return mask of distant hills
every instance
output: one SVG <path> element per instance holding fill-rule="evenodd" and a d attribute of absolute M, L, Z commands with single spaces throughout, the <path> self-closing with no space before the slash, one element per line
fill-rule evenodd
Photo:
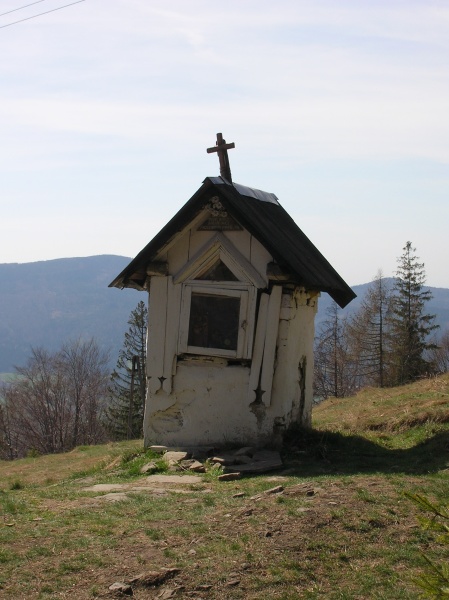
<path fill-rule="evenodd" d="M 436 315 L 435 323 L 440 326 L 440 330 L 436 332 L 438 336 L 444 329 L 449 329 L 449 289 L 445 288 L 425 287 L 432 292 L 432 299 L 426 305 L 426 313 Z M 359 309 L 364 296 L 372 282 L 351 286 L 357 296 L 342 312 L 345 317 L 350 315 Z M 319 327 L 319 325 L 326 317 L 326 312 L 333 300 L 326 294 L 322 294 L 319 301 L 319 308 L 316 320 L 316 326 Z M 385 284 L 393 286 L 394 278 L 385 278 Z"/>
<path fill-rule="evenodd" d="M 32 347 L 43 347 L 51 351 L 59 349 L 62 343 L 80 337 L 84 339 L 95 338 L 103 350 L 110 350 L 111 366 L 115 365 L 119 350 L 122 346 L 124 334 L 128 328 L 127 321 L 131 312 L 140 300 L 147 301 L 147 295 L 133 290 L 120 290 L 108 288 L 109 283 L 117 276 L 130 261 L 128 257 L 109 255 L 81 258 L 68 258 L 21 264 L 0 264 L 0 372 L 12 372 L 14 365 L 25 365 Z"/>
<path fill-rule="evenodd" d="M 43 347 L 51 351 L 57 350 L 66 341 L 94 337 L 102 348 L 110 351 L 111 370 L 116 362 L 119 350 L 122 346 L 124 334 L 128 328 L 127 321 L 131 312 L 140 300 L 147 301 L 146 293 L 140 293 L 135 290 L 108 288 L 109 284 L 131 260 L 128 256 L 102 255 L 82 258 L 68 258 L 21 264 L 12 263 L 0 264 L 0 373 L 12 372 L 15 365 L 20 366 L 26 364 L 32 347 Z M 438 323 L 444 328 L 449 326 L 449 288 L 430 288 L 434 297 L 428 304 L 428 312 L 436 314 Z M 353 286 L 358 296 L 345 310 L 346 314 L 357 308 L 369 284 Z M 331 300 L 326 293 L 320 298 L 317 324 L 323 320 Z"/>

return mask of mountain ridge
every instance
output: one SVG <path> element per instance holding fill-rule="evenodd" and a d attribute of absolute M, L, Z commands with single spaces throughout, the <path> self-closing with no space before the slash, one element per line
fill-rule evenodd
<path fill-rule="evenodd" d="M 12 372 L 15 366 L 24 366 L 30 356 L 32 347 L 43 347 L 50 351 L 58 350 L 64 342 L 80 338 L 85 339 L 95 338 L 102 349 L 110 352 L 110 367 L 114 367 L 128 327 L 127 322 L 131 312 L 140 300 L 147 302 L 147 294 L 130 289 L 119 290 L 107 287 L 132 259 L 124 256 L 106 254 L 86 257 L 74 257 L 24 263 L 0 263 L 0 373 Z M 437 315 L 437 322 L 443 331 L 449 324 L 449 288 L 430 288 L 434 297 L 427 305 L 427 312 Z M 358 297 L 341 312 L 347 315 L 357 309 L 371 282 L 352 286 Z M 326 317 L 326 310 L 333 300 L 326 294 L 321 294 L 316 324 L 317 331 L 320 324 Z"/>
<path fill-rule="evenodd" d="M 73 339 L 94 337 L 102 349 L 110 351 L 110 363 L 114 365 L 126 331 L 129 315 L 142 297 L 134 290 L 113 290 L 107 287 L 113 279 L 129 262 L 131 258 L 115 255 L 99 255 L 90 257 L 57 259 L 28 263 L 0 263 L 0 372 L 9 372 L 17 365 L 24 365 L 30 355 L 31 347 L 41 346 L 51 351 L 59 349 L 63 342 Z"/>

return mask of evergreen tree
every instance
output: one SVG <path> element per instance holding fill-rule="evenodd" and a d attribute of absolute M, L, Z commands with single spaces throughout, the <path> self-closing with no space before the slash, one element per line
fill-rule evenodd
<path fill-rule="evenodd" d="M 125 334 L 123 346 L 119 353 L 116 367 L 111 375 L 111 402 L 106 414 L 107 426 L 116 439 L 137 438 L 142 435 L 143 414 L 144 410 L 146 390 L 146 353 L 147 319 L 148 312 L 144 302 L 140 301 L 137 306 L 130 314 L 128 321 L 129 329 Z"/>
<path fill-rule="evenodd" d="M 420 263 L 411 242 L 409 240 L 403 249 L 403 253 L 398 260 L 398 267 L 395 280 L 392 310 L 390 321 L 390 335 L 392 355 L 392 385 L 401 385 L 413 381 L 429 372 L 429 364 L 425 357 L 425 352 L 433 348 L 434 344 L 428 342 L 428 336 L 437 326 L 433 324 L 435 316 L 425 313 L 425 304 L 432 298 L 430 290 L 424 288 L 425 280 L 425 273 L 424 264 Z"/>
<path fill-rule="evenodd" d="M 348 323 L 348 328 L 352 359 L 358 362 L 358 372 L 359 386 L 373 385 L 383 387 L 387 382 L 387 372 L 389 352 L 387 326 L 388 318 L 391 308 L 391 291 L 380 270 L 363 298 L 360 308 L 353 316 Z"/>

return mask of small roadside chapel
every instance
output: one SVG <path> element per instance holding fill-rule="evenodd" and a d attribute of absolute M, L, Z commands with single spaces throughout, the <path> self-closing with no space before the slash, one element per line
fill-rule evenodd
<path fill-rule="evenodd" d="M 327 292 L 342 308 L 354 298 L 355 294 L 281 206 L 276 195 L 232 182 L 228 150 L 235 147 L 218 134 L 216 145 L 206 151 L 219 154 L 220 176 L 206 178 L 199 189 L 148 244 L 112 282 L 109 287 L 132 288 L 149 293 L 147 353 L 147 392 L 144 421 L 144 445 L 194 446 L 233 444 L 262 446 L 278 444 L 286 428 L 293 423 L 310 426 L 312 405 L 314 321 L 320 292 Z"/>

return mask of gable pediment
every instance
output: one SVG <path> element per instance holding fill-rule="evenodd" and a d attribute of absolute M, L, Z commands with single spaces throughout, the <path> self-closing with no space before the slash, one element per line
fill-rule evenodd
<path fill-rule="evenodd" d="M 134 287 L 141 290 L 145 285 L 147 263 L 155 261 L 167 261 L 167 256 L 175 245 L 182 246 L 184 239 L 194 231 L 203 235 L 217 231 L 217 233 L 229 231 L 229 236 L 240 235 L 239 231 L 226 229 L 225 223 L 215 223 L 216 228 L 207 226 L 207 230 L 198 230 L 209 218 L 206 207 L 216 195 L 224 208 L 241 227 L 257 240 L 276 263 L 280 265 L 302 285 L 311 290 L 327 292 L 343 309 L 356 295 L 281 206 L 274 195 L 226 181 L 219 177 L 205 179 L 202 186 L 141 252 L 135 258 L 111 283 L 110 287 Z M 179 271 L 182 265 L 178 264 L 174 271 Z"/>
<path fill-rule="evenodd" d="M 218 232 L 208 240 L 182 268 L 175 274 L 173 279 L 174 283 L 182 283 L 188 280 L 198 280 L 238 282 L 252 285 L 257 288 L 262 289 L 266 287 L 268 282 L 267 278 L 258 271 L 222 233 Z M 215 274 L 218 279 L 213 279 Z"/>

